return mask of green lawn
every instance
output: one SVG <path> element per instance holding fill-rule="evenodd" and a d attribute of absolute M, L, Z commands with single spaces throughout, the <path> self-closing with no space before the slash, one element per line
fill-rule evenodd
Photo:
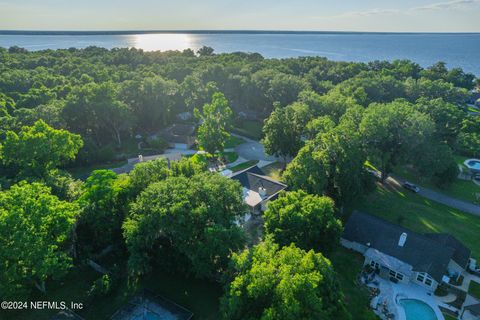
<path fill-rule="evenodd" d="M 231 163 L 235 162 L 238 158 L 238 154 L 234 152 L 223 152 L 218 154 L 223 157 L 226 161 L 227 163 Z"/>
<path fill-rule="evenodd" d="M 450 233 L 470 248 L 474 257 L 480 257 L 480 231 L 480 217 L 465 213 L 447 206 L 431 201 L 402 188 L 387 187 L 382 185 L 378 185 L 375 191 L 355 205 L 356 208 L 365 212 L 379 216 L 393 223 L 399 224 L 416 232 L 433 233 L 443 232 Z"/>
<path fill-rule="evenodd" d="M 268 176 L 275 180 L 281 181 L 281 173 L 284 168 L 284 164 L 279 162 L 275 162 L 271 164 L 262 168 L 262 171 Z"/>
<path fill-rule="evenodd" d="M 257 164 L 259 162 L 256 160 L 250 160 L 230 168 L 233 172 L 237 172 L 248 168 L 253 166 Z"/>
<path fill-rule="evenodd" d="M 480 284 L 476 282 L 472 281 L 471 280 L 469 287 L 468 293 L 477 299 L 480 299 Z"/>
<path fill-rule="evenodd" d="M 259 121 L 254 121 L 244 120 L 241 125 L 235 127 L 233 131 L 236 133 L 252 139 L 259 140 L 261 139 L 262 135 L 263 123 Z"/>
<path fill-rule="evenodd" d="M 413 169 L 403 166 L 399 166 L 394 170 L 394 174 L 409 181 L 419 185 L 419 186 L 431 189 L 436 191 L 456 198 L 474 203 L 479 203 L 476 199 L 476 193 L 480 193 L 480 186 L 476 185 L 471 181 L 457 179 L 450 185 L 445 188 L 440 188 L 434 184 L 428 179 L 423 178 L 416 174 Z"/>
<path fill-rule="evenodd" d="M 230 136 L 225 143 L 224 149 L 225 147 L 225 149 L 229 148 L 233 148 L 237 146 L 246 142 L 244 139 L 234 136 Z"/>
<path fill-rule="evenodd" d="M 211 155 L 195 153 L 197 154 L 187 155 L 183 156 L 189 158 L 190 158 L 194 161 L 199 162 L 203 162 L 207 164 L 208 166 L 208 162 L 211 157 Z M 216 154 L 216 157 L 222 157 L 225 159 L 226 163 L 230 163 L 235 162 L 238 158 L 238 154 L 234 152 L 222 152 L 224 153 L 220 153 Z"/>
<path fill-rule="evenodd" d="M 443 315 L 445 319 L 446 320 L 456 320 L 457 318 L 449 314 L 445 313 L 443 313 Z"/>
<path fill-rule="evenodd" d="M 369 308 L 369 298 L 367 289 L 357 284 L 356 279 L 360 272 L 363 265 L 364 258 L 359 254 L 339 246 L 336 251 L 329 257 L 339 278 L 341 288 L 345 296 L 345 302 L 349 311 L 355 320 L 378 319 Z"/>
<path fill-rule="evenodd" d="M 98 170 L 115 168 L 120 167 L 127 164 L 127 161 L 118 161 L 120 162 L 115 162 L 104 164 L 100 164 L 87 166 L 71 168 L 67 169 L 67 170 L 74 178 L 79 179 L 83 179 L 89 176 L 93 171 Z"/>

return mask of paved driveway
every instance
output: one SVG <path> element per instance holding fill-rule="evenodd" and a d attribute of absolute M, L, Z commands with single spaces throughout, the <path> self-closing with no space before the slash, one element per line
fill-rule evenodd
<path fill-rule="evenodd" d="M 474 204 L 466 201 L 461 200 L 420 186 L 420 190 L 417 194 L 421 196 L 431 200 L 451 207 L 474 215 L 480 216 L 480 206 Z M 405 180 L 394 176 L 388 176 L 387 183 L 398 186 L 401 186 Z"/>
<path fill-rule="evenodd" d="M 235 152 L 241 157 L 248 160 L 256 160 L 273 161 L 277 160 L 276 157 L 267 155 L 262 144 L 258 142 L 254 141 L 250 141 L 240 145 L 235 148 Z"/>

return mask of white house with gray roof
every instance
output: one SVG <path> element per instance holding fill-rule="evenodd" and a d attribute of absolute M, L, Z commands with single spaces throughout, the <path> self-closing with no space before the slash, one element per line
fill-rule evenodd
<path fill-rule="evenodd" d="M 470 250 L 450 234 L 420 234 L 371 215 L 355 211 L 347 221 L 341 240 L 343 246 L 363 254 L 365 258 L 365 265 L 369 265 L 377 271 L 380 276 L 393 281 L 406 283 L 411 282 L 418 284 L 433 292 L 442 281 L 448 282 L 450 278 L 458 278 L 466 268 L 471 254 Z"/>

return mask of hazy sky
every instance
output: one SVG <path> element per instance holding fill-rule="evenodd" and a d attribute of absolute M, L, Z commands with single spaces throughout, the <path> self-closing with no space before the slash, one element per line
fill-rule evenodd
<path fill-rule="evenodd" d="M 480 32 L 480 0 L 415 0 L 235 0 L 110 0 L 0 0 L 0 29 L 47 30 L 102 30 L 169 29 L 184 30 L 193 29 L 294 30 L 346 31 L 421 31 L 444 32 Z"/>

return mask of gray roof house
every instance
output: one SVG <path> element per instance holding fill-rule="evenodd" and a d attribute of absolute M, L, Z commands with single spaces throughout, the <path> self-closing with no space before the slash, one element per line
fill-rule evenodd
<path fill-rule="evenodd" d="M 266 210 L 268 201 L 276 199 L 279 193 L 287 188 L 287 185 L 272 179 L 264 174 L 264 173 L 258 166 L 254 166 L 235 173 L 231 176 L 231 179 L 236 180 L 242 185 L 243 191 L 243 199 L 249 208 L 250 213 L 245 217 L 245 221 L 249 220 L 251 214 L 260 214 Z"/>
<path fill-rule="evenodd" d="M 365 263 L 378 270 L 380 275 L 397 281 L 417 283 L 433 291 L 442 281 L 446 281 L 450 278 L 457 278 L 466 269 L 471 251 L 450 234 L 420 234 L 395 224 L 393 224 L 375 216 L 355 211 L 345 225 L 344 232 L 341 238 L 342 245 L 363 254 L 365 258 Z"/>
<path fill-rule="evenodd" d="M 177 149 L 188 149 L 192 147 L 195 143 L 195 137 L 194 133 L 196 128 L 195 125 L 189 124 L 174 124 L 169 127 L 161 131 L 158 135 L 162 137 L 166 142 L 168 142 L 170 147 Z"/>
<path fill-rule="evenodd" d="M 476 303 L 478 304 L 475 304 L 467 306 L 464 307 L 460 318 L 463 319 L 467 320 L 476 319 L 480 319 L 480 303 Z"/>

